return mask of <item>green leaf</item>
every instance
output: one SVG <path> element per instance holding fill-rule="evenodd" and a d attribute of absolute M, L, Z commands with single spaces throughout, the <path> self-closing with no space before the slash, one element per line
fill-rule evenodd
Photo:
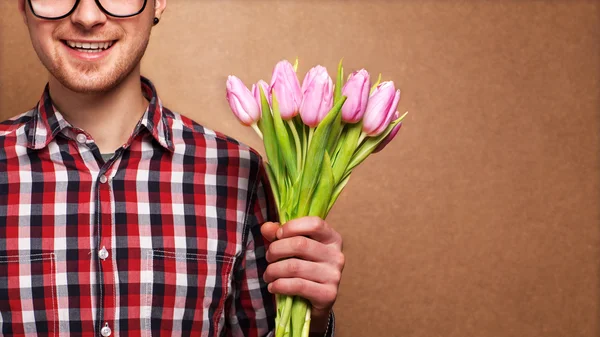
<path fill-rule="evenodd" d="M 293 149 L 291 140 L 287 129 L 285 124 L 282 119 L 279 109 L 279 105 L 274 92 L 272 94 L 273 116 L 274 125 L 279 147 L 280 147 L 281 151 L 288 174 L 292 177 L 296 177 L 297 171 L 296 154 Z"/>
<path fill-rule="evenodd" d="M 335 161 L 333 168 L 333 172 L 336 184 L 341 180 L 345 172 L 348 165 L 349 164 L 358 145 L 358 140 L 362 131 L 362 122 L 352 124 L 347 124 L 344 130 L 345 137 L 341 145 L 339 153 L 337 153 Z"/>
<path fill-rule="evenodd" d="M 352 158 L 346 169 L 346 172 L 349 172 L 365 160 L 377 147 L 390 133 L 395 126 L 403 120 L 406 115 L 406 113 L 399 118 L 395 120 L 379 135 L 375 137 L 370 137 L 366 138 L 362 145 L 357 149 Z"/>
<path fill-rule="evenodd" d="M 329 153 L 333 153 L 334 149 L 335 149 L 340 138 L 340 136 L 343 130 L 342 114 L 340 112 L 336 117 L 332 124 L 330 135 L 328 141 L 327 150 Z"/>
<path fill-rule="evenodd" d="M 331 161 L 328 153 L 326 152 L 323 160 L 319 181 L 311 201 L 310 209 L 308 215 L 311 216 L 317 216 L 324 219 L 326 213 L 333 190 L 335 186 L 334 175 L 331 165 Z"/>
<path fill-rule="evenodd" d="M 306 165 L 303 171 L 299 201 L 298 216 L 305 216 L 309 209 L 310 201 L 318 180 L 322 164 L 327 146 L 332 124 L 340 113 L 342 106 L 347 98 L 343 95 L 342 97 L 316 128 L 308 148 L 307 157 L 311 165 Z"/>
<path fill-rule="evenodd" d="M 279 192 L 278 183 L 270 163 L 266 163 L 265 166 L 266 170 L 269 180 L 277 208 L 279 211 L 280 207 L 280 199 Z"/>
<path fill-rule="evenodd" d="M 268 161 L 274 177 L 269 177 L 275 179 L 275 186 L 279 186 L 281 183 L 281 177 L 283 173 L 283 163 L 281 159 L 281 154 L 277 142 L 277 138 L 271 113 L 271 109 L 265 95 L 267 95 L 259 85 L 260 90 L 262 111 L 262 116 L 258 123 L 258 125 L 263 134 L 263 142 Z"/>
<path fill-rule="evenodd" d="M 341 97 L 341 93 L 344 82 L 343 77 L 344 72 L 342 64 L 343 62 L 343 57 L 338 64 L 338 69 L 336 82 L 334 92 L 334 102 L 337 102 Z"/>
<path fill-rule="evenodd" d="M 377 87 L 380 83 L 382 78 L 382 76 L 380 72 L 378 79 L 375 84 L 371 87 L 370 94 L 374 93 L 373 92 Z"/>
<path fill-rule="evenodd" d="M 347 174 L 337 185 L 334 190 L 331 196 L 330 201 L 325 214 L 325 218 L 327 216 L 334 204 L 344 188 L 348 182 L 351 174 Z"/>

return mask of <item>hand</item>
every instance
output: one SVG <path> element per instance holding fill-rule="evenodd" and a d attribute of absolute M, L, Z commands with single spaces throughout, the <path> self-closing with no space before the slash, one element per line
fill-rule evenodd
<path fill-rule="evenodd" d="M 311 331 L 325 331 L 330 312 L 336 300 L 340 281 L 345 262 L 345 258 L 342 252 L 342 236 L 328 225 L 327 222 L 317 217 L 304 217 L 287 222 L 282 228 L 278 223 L 268 222 L 261 226 L 261 231 L 264 237 L 271 243 L 266 254 L 266 258 L 269 263 L 263 277 L 268 284 L 269 292 L 287 295 L 298 295 L 310 301 L 312 305 Z"/>

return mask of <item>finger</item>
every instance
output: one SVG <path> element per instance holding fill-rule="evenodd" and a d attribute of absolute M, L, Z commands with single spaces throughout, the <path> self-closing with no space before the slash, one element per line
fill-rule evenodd
<path fill-rule="evenodd" d="M 281 278 L 269 284 L 268 287 L 269 292 L 278 294 L 294 296 L 298 295 L 310 301 L 314 308 L 322 310 L 333 306 L 337 297 L 337 286 L 328 284 L 323 284 L 298 278 Z"/>
<path fill-rule="evenodd" d="M 277 231 L 280 227 L 278 223 L 270 222 L 265 222 L 261 227 L 261 232 L 263 236 L 267 241 L 272 242 L 276 240 L 276 235 Z"/>
<path fill-rule="evenodd" d="M 313 262 L 292 258 L 269 264 L 263 276 L 265 282 L 270 283 L 281 278 L 299 278 L 319 283 L 339 284 L 341 277 L 341 272 L 332 266 L 327 264 Z"/>
<path fill-rule="evenodd" d="M 266 258 L 269 263 L 271 263 L 282 259 L 294 257 L 315 262 L 323 262 L 328 260 L 328 255 L 332 255 L 340 253 L 334 247 L 325 245 L 319 242 L 303 236 L 298 236 L 292 238 L 280 239 L 270 244 L 266 254 Z"/>
<path fill-rule="evenodd" d="M 318 217 L 304 217 L 288 221 L 280 230 L 277 234 L 278 239 L 287 238 L 297 236 L 307 236 L 317 241 L 327 244 L 338 243 L 341 248 L 341 236 L 324 220 Z"/>

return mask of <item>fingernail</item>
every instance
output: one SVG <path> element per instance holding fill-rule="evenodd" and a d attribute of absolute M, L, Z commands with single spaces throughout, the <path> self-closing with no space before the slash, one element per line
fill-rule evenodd
<path fill-rule="evenodd" d="M 283 229 L 281 228 L 279 228 L 276 233 L 276 237 L 279 239 L 281 239 L 283 235 Z"/>
<path fill-rule="evenodd" d="M 271 294 L 272 292 L 272 286 L 273 288 L 272 283 L 271 283 L 269 284 L 268 285 L 268 290 Z"/>

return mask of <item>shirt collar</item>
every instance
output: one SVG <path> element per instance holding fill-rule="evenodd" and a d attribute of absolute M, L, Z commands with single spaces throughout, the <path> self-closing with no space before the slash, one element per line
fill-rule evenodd
<path fill-rule="evenodd" d="M 56 135 L 64 129 L 72 127 L 71 125 L 53 105 L 49 92 L 49 87 L 47 83 L 41 98 L 33 112 L 32 118 L 28 123 L 25 130 L 27 137 L 27 147 L 34 149 L 41 149 L 45 147 L 53 140 Z M 174 145 L 172 139 L 172 128 L 173 116 L 168 110 L 164 108 L 153 84 L 149 79 L 141 76 L 141 86 L 142 92 L 149 102 L 149 106 L 132 133 L 132 137 L 139 133 L 143 127 L 148 130 L 157 141 L 160 144 L 166 149 L 172 152 L 174 151 Z"/>

